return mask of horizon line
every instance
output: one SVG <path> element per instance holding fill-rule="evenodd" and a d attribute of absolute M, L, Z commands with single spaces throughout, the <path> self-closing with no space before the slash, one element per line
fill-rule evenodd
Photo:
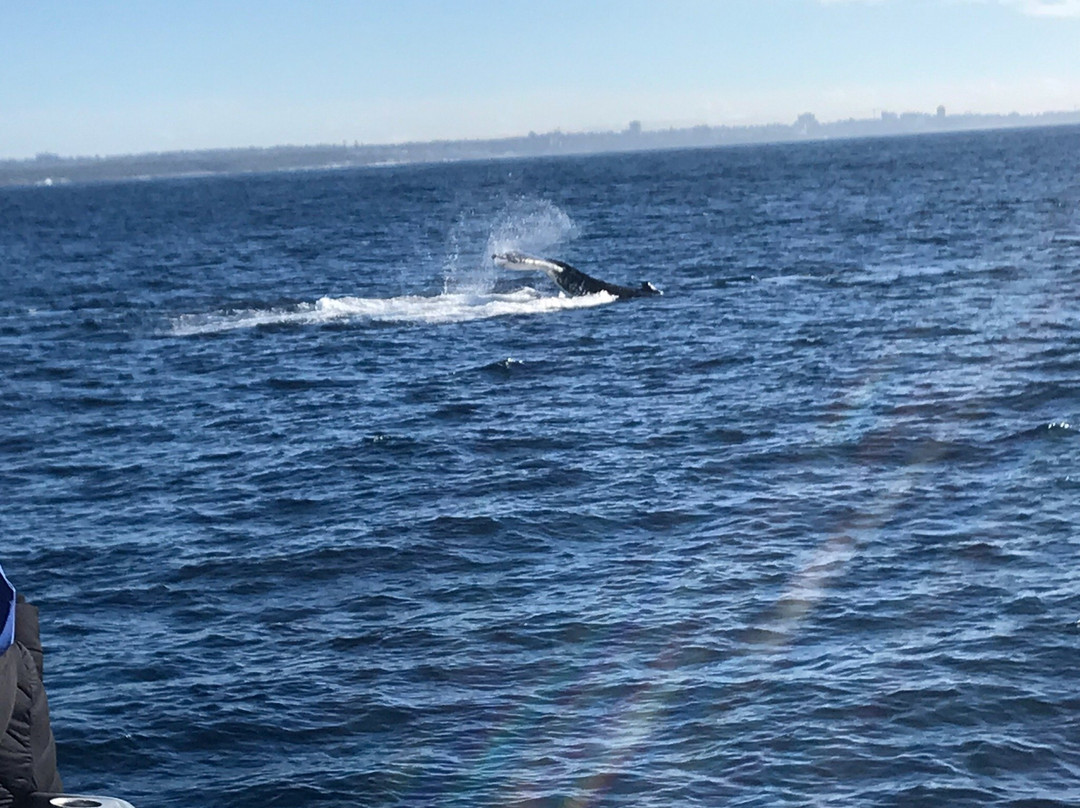
<path fill-rule="evenodd" d="M 696 130 L 760 130 L 778 127 L 793 128 L 804 122 L 812 126 L 828 127 L 843 124 L 899 123 L 907 120 L 923 118 L 933 120 L 972 118 L 1011 119 L 1036 119 L 1049 116 L 1080 115 L 1080 106 L 1070 110 L 1046 110 L 1034 113 L 1007 112 L 1003 113 L 966 111 L 961 113 L 948 113 L 940 105 L 934 113 L 911 110 L 899 112 L 883 109 L 873 117 L 866 118 L 848 117 L 819 122 L 813 112 L 800 113 L 792 122 L 771 121 L 766 123 L 726 124 L 698 123 L 645 128 L 639 119 L 632 120 L 622 129 L 596 129 L 564 130 L 560 127 L 541 133 L 530 130 L 525 133 L 453 138 L 408 139 L 373 142 L 353 141 L 306 143 L 279 143 L 267 146 L 250 145 L 234 146 L 218 146 L 90 154 L 61 154 L 49 151 L 38 152 L 32 157 L 0 157 L 0 163 L 26 163 L 88 160 L 92 161 L 182 154 L 291 149 L 345 148 L 355 149 L 495 142 L 527 139 L 534 137 L 566 136 L 575 137 L 596 135 L 623 136 L 635 133 L 641 136 Z"/>

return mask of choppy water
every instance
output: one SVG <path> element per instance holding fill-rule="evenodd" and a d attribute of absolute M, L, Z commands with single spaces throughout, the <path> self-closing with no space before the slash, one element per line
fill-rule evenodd
<path fill-rule="evenodd" d="M 63 774 L 70 789 L 123 795 L 140 806 L 692 806 L 703 805 L 1048 806 L 1080 804 L 1080 316 L 1080 130 L 1076 128 L 876 141 L 0 191 L 0 554 L 11 579 L 42 607 L 48 682 Z M 560 258 L 616 283 L 652 280 L 667 293 L 651 300 L 563 299 L 545 278 L 498 272 L 485 257 L 510 246 Z"/>

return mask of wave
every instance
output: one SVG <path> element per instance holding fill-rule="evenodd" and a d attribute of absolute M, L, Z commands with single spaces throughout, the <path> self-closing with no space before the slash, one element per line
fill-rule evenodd
<path fill-rule="evenodd" d="M 1074 438 L 1080 435 L 1080 429 L 1075 425 L 1063 420 L 1059 420 L 1042 424 L 1022 431 L 1010 436 L 1009 440 L 1022 439 L 1042 439 L 1051 440 L 1061 438 Z"/>
<path fill-rule="evenodd" d="M 216 313 L 180 315 L 172 320 L 170 333 L 176 336 L 202 335 L 267 326 L 298 326 L 345 322 L 438 325 L 504 316 L 542 314 L 571 309 L 588 308 L 613 302 L 617 299 L 605 293 L 575 297 L 543 295 L 532 288 L 526 287 L 509 293 L 446 293 L 434 296 L 403 296 L 390 298 L 324 297 L 314 302 L 279 308 L 232 310 Z"/>

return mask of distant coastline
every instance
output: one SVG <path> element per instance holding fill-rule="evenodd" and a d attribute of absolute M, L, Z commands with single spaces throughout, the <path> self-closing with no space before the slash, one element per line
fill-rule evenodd
<path fill-rule="evenodd" d="M 882 112 L 878 118 L 819 122 L 812 113 L 801 114 L 794 123 L 747 126 L 707 126 L 646 130 L 635 120 L 622 131 L 594 132 L 552 132 L 494 139 L 454 140 L 373 145 L 356 142 L 329 145 L 257 147 L 164 152 L 100 157 L 65 157 L 47 152 L 25 160 L 0 160 L 0 186 L 45 186 L 71 183 L 310 170 L 491 159 L 606 153 L 891 136 L 1080 124 L 1080 111 L 1043 113 L 1035 115 L 949 114 L 941 106 L 934 114 Z"/>

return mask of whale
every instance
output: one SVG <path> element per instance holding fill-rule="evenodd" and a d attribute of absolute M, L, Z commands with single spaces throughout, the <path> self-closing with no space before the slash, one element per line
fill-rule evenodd
<path fill-rule="evenodd" d="M 564 262 L 552 259 L 534 257 L 523 253 L 511 252 L 495 253 L 492 257 L 493 262 L 500 267 L 518 271 L 539 271 L 545 273 L 569 296 L 578 296 L 602 293 L 606 293 L 620 299 L 658 296 L 664 293 L 648 282 L 644 282 L 638 287 L 621 286 L 592 277 Z"/>

